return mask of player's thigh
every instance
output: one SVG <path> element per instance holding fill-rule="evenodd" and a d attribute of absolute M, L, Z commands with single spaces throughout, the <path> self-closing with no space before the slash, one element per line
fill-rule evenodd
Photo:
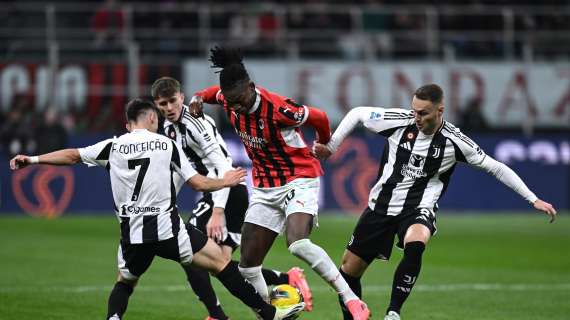
<path fill-rule="evenodd" d="M 230 260 L 229 255 L 225 254 L 220 246 L 210 239 L 207 239 L 206 243 L 200 250 L 195 253 L 193 258 L 192 265 L 202 268 L 212 273 L 216 274 L 223 270 Z"/>
<path fill-rule="evenodd" d="M 131 283 L 136 282 L 141 275 L 150 267 L 155 255 L 155 249 L 154 244 L 131 244 L 121 241 L 118 250 L 117 260 L 120 278 Z"/>
<path fill-rule="evenodd" d="M 395 236 L 397 232 L 397 225 L 394 217 L 378 213 L 367 207 L 361 215 L 346 247 L 346 249 L 364 261 L 369 264 L 376 259 L 388 260 L 390 258 L 394 242 Z"/>
<path fill-rule="evenodd" d="M 353 277 L 361 277 L 369 266 L 369 263 L 364 260 L 359 256 L 349 250 L 345 250 L 343 255 L 341 264 L 341 268 L 344 272 Z"/>
<path fill-rule="evenodd" d="M 242 235 L 240 251 L 241 254 L 240 259 L 240 266 L 245 267 L 253 267 L 261 265 L 264 259 L 272 245 L 278 233 L 265 227 L 253 223 L 245 222 L 242 229 Z"/>
<path fill-rule="evenodd" d="M 406 244 L 410 242 L 419 241 L 427 244 L 429 240 L 437 231 L 435 214 L 431 209 L 419 208 L 414 211 L 401 221 L 398 232 L 399 241 L 397 245 L 401 248 L 404 248 Z"/>
<path fill-rule="evenodd" d="M 286 237 L 287 245 L 289 246 L 295 241 L 303 239 L 308 238 L 311 232 L 314 220 L 314 216 L 311 214 L 300 212 L 292 213 L 287 216 L 286 229 L 285 233 Z"/>

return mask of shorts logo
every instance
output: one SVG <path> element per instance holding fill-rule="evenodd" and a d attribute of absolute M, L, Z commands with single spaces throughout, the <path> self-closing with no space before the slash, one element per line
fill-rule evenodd
<path fill-rule="evenodd" d="M 354 235 L 351 235 L 351 237 L 348 243 L 348 246 L 351 246 L 353 244 L 354 240 Z"/>
<path fill-rule="evenodd" d="M 304 207 L 304 202 L 300 201 L 301 200 L 296 200 L 296 204 L 297 203 L 301 204 L 302 207 Z"/>

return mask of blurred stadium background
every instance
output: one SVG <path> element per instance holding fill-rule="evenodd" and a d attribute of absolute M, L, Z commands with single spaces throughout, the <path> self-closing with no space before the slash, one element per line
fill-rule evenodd
<path fill-rule="evenodd" d="M 426 267 L 425 282 L 498 284 L 491 292 L 504 294 L 505 300 L 493 299 L 467 285 L 468 296 L 454 296 L 454 291 L 428 291 L 409 308 L 435 304 L 431 318 L 410 309 L 410 319 L 463 319 L 471 299 L 484 299 L 473 308 L 492 307 L 505 311 L 490 316 L 467 313 L 470 319 L 565 319 L 569 305 L 549 305 L 551 300 L 568 301 L 570 288 L 569 225 L 566 217 L 570 203 L 570 1 L 491 0 L 425 1 L 365 0 L 339 1 L 70 1 L 0 1 L 0 157 L 5 165 L 0 168 L 0 298 L 0 319 L 31 319 L 41 315 L 53 315 L 53 319 L 74 319 L 72 311 L 89 310 L 84 319 L 100 318 L 108 291 L 97 291 L 97 301 L 64 288 L 111 284 L 115 268 L 114 253 L 118 228 L 112 224 L 112 200 L 106 171 L 77 166 L 73 168 L 37 167 L 11 174 L 6 163 L 16 153 L 38 154 L 65 147 L 81 147 L 124 132 L 124 106 L 130 97 L 149 96 L 151 83 L 160 76 L 172 76 L 182 81 L 187 98 L 195 91 L 218 82 L 207 60 L 208 49 L 217 44 L 242 47 L 251 77 L 261 86 L 326 111 L 334 127 L 351 107 L 361 105 L 409 107 L 413 90 L 426 82 L 436 82 L 445 89 L 446 117 L 474 139 L 489 154 L 511 166 L 539 196 L 552 203 L 563 212 L 555 228 L 534 227 L 542 222 L 529 215 L 531 208 L 520 197 L 482 172 L 459 166 L 441 203 L 443 224 L 458 229 L 434 245 L 434 252 L 450 249 L 458 261 L 437 253 L 425 263 L 447 270 L 453 266 L 452 279 Z M 325 243 L 338 243 L 330 255 L 338 259 L 357 216 L 366 203 L 368 191 L 378 172 L 377 162 L 385 141 L 362 131 L 354 134 L 335 158 L 326 162 L 321 199 L 323 224 L 338 224 L 338 229 L 321 228 L 319 237 Z M 472 241 L 480 234 L 488 239 L 472 250 L 484 260 L 489 248 L 497 244 L 505 255 L 511 250 L 527 257 L 502 264 L 500 253 L 488 265 L 460 251 L 466 240 L 457 240 L 473 229 Z M 207 111 L 217 119 L 237 163 L 248 167 L 247 155 L 222 114 L 214 106 Z M 78 269 L 62 281 L 55 269 L 62 261 L 51 257 L 56 250 L 70 250 L 59 258 L 86 267 L 96 265 L 85 282 Z M 517 289 L 500 291 L 510 284 L 521 285 L 527 300 L 518 300 L 520 308 L 501 308 Z M 368 276 L 372 286 L 388 285 L 393 267 Z M 184 212 L 191 208 L 196 195 L 186 189 L 178 201 Z M 435 311 L 452 306 L 436 299 L 442 294 L 458 304 L 455 316 Z M 282 247 L 270 261 L 285 268 L 292 263 Z M 104 259 L 80 254 L 104 242 Z M 140 305 L 131 308 L 132 318 L 143 318 L 154 313 Z M 383 311 L 388 291 L 379 289 L 376 316 Z M 49 307 L 38 304 L 37 295 L 58 292 L 52 296 Z M 172 268 L 159 263 L 156 279 L 167 276 Z M 548 277 L 541 263 L 529 263 L 540 250 L 539 258 L 552 273 Z M 311 318 L 338 317 L 335 309 Z M 53 218 L 65 216 L 57 221 L 22 218 L 28 216 Z M 161 300 L 168 307 L 185 307 L 183 302 L 173 306 L 170 298 Z M 47 240 L 48 252 L 33 247 Z M 334 303 L 331 293 L 323 289 L 322 296 Z M 109 232 L 89 233 L 91 225 Z M 66 239 L 59 248 L 56 230 Z M 520 249 L 519 244 L 534 247 L 531 253 Z M 536 236 L 546 247 L 531 245 Z M 21 313 L 28 304 L 40 309 Z M 181 273 L 172 284 L 183 286 Z M 199 319 L 202 314 L 189 312 L 191 319 Z M 489 273 L 477 273 L 478 268 L 489 268 Z M 61 302 L 70 298 L 75 307 Z M 543 289 L 524 289 L 533 284 Z M 76 232 L 63 232 L 67 225 Z M 470 215 L 450 215 L 461 211 Z M 517 269 L 526 263 L 527 271 Z M 475 272 L 480 278 L 467 278 Z"/>

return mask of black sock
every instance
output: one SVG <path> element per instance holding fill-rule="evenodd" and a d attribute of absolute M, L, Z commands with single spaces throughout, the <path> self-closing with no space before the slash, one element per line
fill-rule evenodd
<path fill-rule="evenodd" d="M 390 305 L 387 311 L 394 311 L 399 314 L 402 306 L 409 295 L 419 275 L 421 267 L 422 254 L 425 248 L 425 244 L 419 241 L 415 241 L 406 244 L 403 257 L 395 272 L 394 277 Z"/>
<path fill-rule="evenodd" d="M 193 290 L 208 310 L 209 316 L 221 320 L 227 320 L 228 318 L 220 305 L 211 283 L 209 274 L 206 270 L 192 266 L 186 265 L 184 269 L 186 273 L 188 281 Z"/>
<path fill-rule="evenodd" d="M 220 272 L 216 276 L 232 295 L 236 296 L 240 300 L 249 307 L 258 311 L 259 315 L 264 319 L 273 319 L 275 312 L 275 307 L 272 306 L 266 303 L 249 282 L 243 278 L 238 268 L 238 263 L 235 261 L 230 261 L 226 267 Z"/>
<path fill-rule="evenodd" d="M 289 282 L 289 277 L 287 273 L 269 269 L 262 269 L 262 273 L 265 280 L 268 285 L 273 285 L 288 284 Z"/>
<path fill-rule="evenodd" d="M 362 298 L 362 289 L 360 279 L 360 277 L 354 277 L 350 275 L 349 275 L 342 270 L 342 268 L 339 268 L 340 273 L 354 293 L 360 298 Z M 353 320 L 352 316 L 346 307 L 343 300 L 341 296 L 339 294 L 339 302 L 343 315 L 343 319 L 346 320 Z"/>
<path fill-rule="evenodd" d="M 125 283 L 121 282 L 116 282 L 116 283 L 110 294 L 108 302 L 108 309 L 107 320 L 114 315 L 116 315 L 121 319 L 127 308 L 129 298 L 133 291 L 133 287 Z"/>

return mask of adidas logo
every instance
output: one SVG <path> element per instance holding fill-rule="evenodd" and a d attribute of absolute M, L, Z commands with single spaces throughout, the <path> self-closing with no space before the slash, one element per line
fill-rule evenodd
<path fill-rule="evenodd" d="M 411 143 L 408 141 L 406 142 L 405 142 L 399 145 L 400 147 L 405 149 L 411 151 L 412 149 Z"/>

